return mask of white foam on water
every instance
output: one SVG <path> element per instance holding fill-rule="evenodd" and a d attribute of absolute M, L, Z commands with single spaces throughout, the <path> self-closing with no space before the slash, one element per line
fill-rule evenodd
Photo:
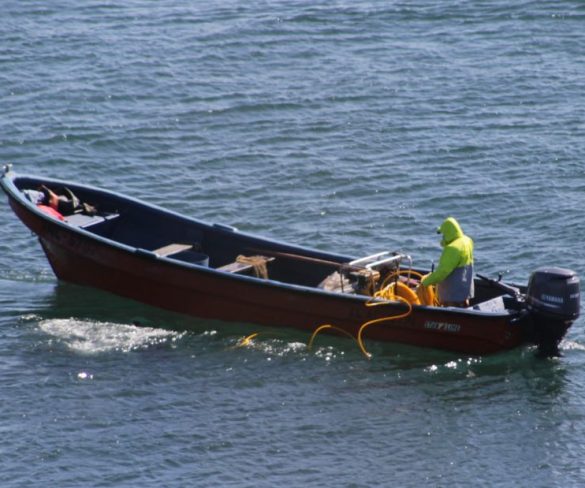
<path fill-rule="evenodd" d="M 246 337 L 242 338 L 233 346 L 229 349 L 245 348 L 260 351 L 270 356 L 283 357 L 289 355 L 306 352 L 307 348 L 306 344 L 299 342 L 289 342 L 276 339 L 264 339 L 253 336 Z"/>
<path fill-rule="evenodd" d="M 107 322 L 99 322 L 71 318 L 67 319 L 50 319 L 39 322 L 39 327 L 43 332 L 56 339 L 70 349 L 80 353 L 91 354 L 115 351 L 127 352 L 160 344 L 177 341 L 185 334 L 173 331 L 162 329 Z"/>
<path fill-rule="evenodd" d="M 258 351 L 266 355 L 269 362 L 273 358 L 296 357 L 301 361 L 305 361 L 309 355 L 315 357 L 325 360 L 326 362 L 333 361 L 344 356 L 346 351 L 337 349 L 331 346 L 325 346 L 308 349 L 307 344 L 303 342 L 282 340 L 278 339 L 265 339 L 255 337 L 248 340 L 244 337 L 235 345 L 229 349 L 234 349 L 243 348 Z"/>
<path fill-rule="evenodd" d="M 469 377 L 475 376 L 469 367 L 480 364 L 483 360 L 480 358 L 469 357 L 467 358 L 460 358 L 456 360 L 452 360 L 447 362 L 443 364 L 433 364 L 424 368 L 425 373 L 436 373 L 440 371 L 448 370 L 452 370 L 467 371 Z"/>
<path fill-rule="evenodd" d="M 569 351 L 574 350 L 581 351 L 585 351 L 585 346 L 575 341 L 563 340 L 560 344 L 559 346 L 562 351 Z"/>

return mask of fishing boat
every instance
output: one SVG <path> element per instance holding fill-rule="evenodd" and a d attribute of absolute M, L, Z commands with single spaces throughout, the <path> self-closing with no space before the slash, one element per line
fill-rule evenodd
<path fill-rule="evenodd" d="M 553 267 L 539 268 L 531 274 L 526 287 L 480 276 L 475 277 L 475 296 L 467 307 L 441 306 L 435 299 L 420 293 L 419 280 L 427 271 L 415 267 L 407 254 L 386 251 L 363 257 L 350 256 L 289 244 L 243 232 L 228 225 L 197 220 L 112 191 L 58 179 L 17 174 L 6 164 L 0 177 L 0 183 L 15 214 L 36 235 L 57 278 L 64 281 L 96 288 L 150 305 L 196 317 L 302 329 L 314 334 L 320 330 L 349 336 L 357 340 L 365 352 L 364 340 L 387 341 L 474 355 L 492 354 L 527 344 L 535 344 L 539 353 L 548 356 L 558 354 L 558 344 L 580 312 L 579 279 L 574 271 Z M 40 187 L 74 200 L 67 213 L 55 212 L 33 201 L 29 195 Z"/>

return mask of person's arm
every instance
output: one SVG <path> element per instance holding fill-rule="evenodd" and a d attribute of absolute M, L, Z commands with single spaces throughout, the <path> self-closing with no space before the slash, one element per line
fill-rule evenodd
<path fill-rule="evenodd" d="M 460 255 L 456 248 L 448 246 L 444 248 L 437 267 L 434 272 L 426 276 L 422 281 L 422 285 L 427 286 L 433 285 L 441 282 L 449 276 L 459 263 L 460 259 Z"/>

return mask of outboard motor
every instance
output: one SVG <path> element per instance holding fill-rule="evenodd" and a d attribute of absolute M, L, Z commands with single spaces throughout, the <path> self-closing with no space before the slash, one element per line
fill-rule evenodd
<path fill-rule="evenodd" d="M 537 344 L 539 355 L 547 357 L 560 355 L 558 347 L 567 330 L 580 313 L 580 280 L 574 271 L 555 267 L 543 267 L 533 272 L 529 279 L 526 297 L 526 304 L 532 320 L 533 331 L 533 340 Z"/>

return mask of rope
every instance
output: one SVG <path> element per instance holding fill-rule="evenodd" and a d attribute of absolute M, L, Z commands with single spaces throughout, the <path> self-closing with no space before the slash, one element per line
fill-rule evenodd
<path fill-rule="evenodd" d="M 263 256 L 248 256 L 240 255 L 236 257 L 236 262 L 241 264 L 250 265 L 252 266 L 254 270 L 255 276 L 259 278 L 268 279 L 268 275 L 266 263 L 267 263 L 267 258 Z"/>

